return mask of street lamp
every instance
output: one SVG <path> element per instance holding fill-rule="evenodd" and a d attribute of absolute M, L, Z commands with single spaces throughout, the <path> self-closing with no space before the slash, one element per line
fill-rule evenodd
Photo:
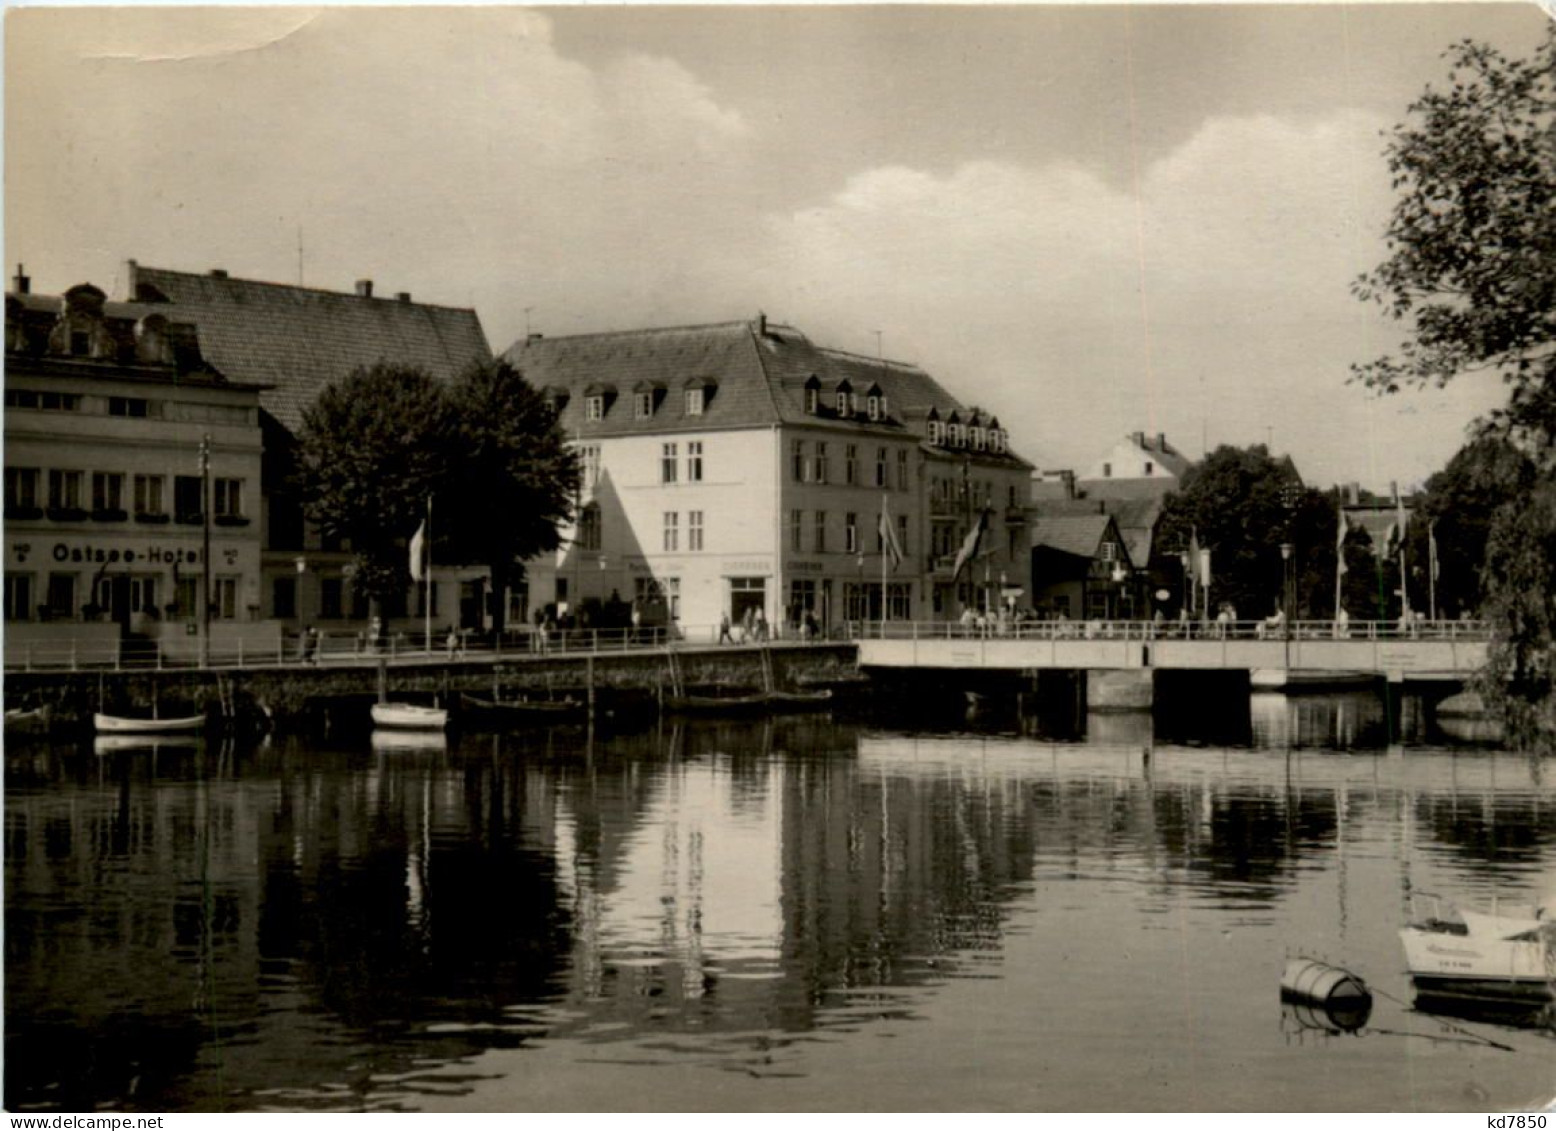
<path fill-rule="evenodd" d="M 1290 541 L 1279 544 L 1283 565 L 1283 613 L 1282 620 L 1286 669 L 1290 669 L 1290 644 L 1292 628 L 1293 605 L 1292 560 L 1294 546 Z"/>

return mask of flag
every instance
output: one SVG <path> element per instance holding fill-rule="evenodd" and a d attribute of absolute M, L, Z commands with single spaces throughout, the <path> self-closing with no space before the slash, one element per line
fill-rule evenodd
<path fill-rule="evenodd" d="M 1199 578 L 1201 586 L 1208 591 L 1211 585 L 1211 549 L 1207 547 L 1200 550 L 1199 555 Z"/>
<path fill-rule="evenodd" d="M 1391 482 L 1391 489 L 1396 509 L 1396 519 L 1388 526 L 1386 534 L 1386 544 L 1390 552 L 1401 549 L 1405 538 L 1408 518 L 1404 508 L 1402 498 L 1395 482 Z"/>
<path fill-rule="evenodd" d="M 976 556 L 987 525 L 989 511 L 985 510 L 980 512 L 978 519 L 966 536 L 955 558 L 952 581 L 956 582 L 962 571 Z"/>
<path fill-rule="evenodd" d="M 411 578 L 418 583 L 423 579 L 426 562 L 425 548 L 427 523 L 425 519 L 411 539 L 409 550 L 409 567 Z"/>
<path fill-rule="evenodd" d="M 1345 546 L 1349 532 L 1349 525 L 1343 509 L 1339 510 L 1338 521 L 1338 529 L 1336 545 L 1337 561 L 1337 576 L 1343 576 L 1347 571 L 1347 566 L 1345 558 Z"/>
<path fill-rule="evenodd" d="M 882 509 L 879 521 L 879 530 L 882 547 L 882 552 L 886 555 L 893 570 L 899 565 L 904 556 L 889 515 L 887 504 L 887 497 L 883 495 Z"/>
<path fill-rule="evenodd" d="M 1440 579 L 1440 569 L 1435 538 L 1435 519 L 1428 525 L 1429 557 L 1429 568 L 1431 580 L 1435 582 Z"/>

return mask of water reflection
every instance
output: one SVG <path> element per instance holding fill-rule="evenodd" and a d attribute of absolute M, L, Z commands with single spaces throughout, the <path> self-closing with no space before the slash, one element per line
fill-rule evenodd
<path fill-rule="evenodd" d="M 148 1109 L 419 1107 L 516 1077 L 488 1061 L 501 1052 L 593 1064 L 694 1064 L 770 1081 L 803 1072 L 815 1097 L 829 1069 L 801 1051 L 818 1040 L 842 1049 L 887 1025 L 941 1033 L 948 1003 L 992 980 L 1019 1009 L 989 1057 L 1047 1058 L 1082 1088 L 1103 1063 L 1151 1063 L 1182 1023 L 1160 971 L 1173 969 L 1239 1045 L 1264 1039 L 1245 1003 L 1273 994 L 1268 958 L 1300 930 L 1331 946 L 1366 947 L 1380 969 L 1397 969 L 1395 903 L 1423 881 L 1513 895 L 1556 864 L 1556 815 L 1533 763 L 1506 754 L 1411 750 L 1405 758 L 1307 753 L 1289 739 L 1270 751 L 1161 744 L 1140 716 L 1092 716 L 1085 743 L 1052 744 L 1007 736 L 889 734 L 808 718 L 666 726 L 607 737 L 579 727 L 338 746 L 290 741 L 246 752 L 202 745 L 123 753 L 34 748 L 7 757 L 6 1106 L 81 1110 L 99 1104 Z M 1128 1002 L 1135 1012 L 1110 1029 L 1111 1059 L 1076 1037 Z M 899 1071 L 931 1080 L 944 1071 L 939 1054 L 903 1057 Z M 942 1079 L 954 1106 L 978 1106 L 956 1073 Z M 1038 942 L 1061 962 L 1015 960 Z M 1128 1089 L 1093 1102 L 1133 1107 Z M 1293 734 L 1317 724 L 1286 712 Z M 850 1106 L 845 1078 L 830 1102 Z M 638 1092 L 619 1105 L 660 1105 Z"/>

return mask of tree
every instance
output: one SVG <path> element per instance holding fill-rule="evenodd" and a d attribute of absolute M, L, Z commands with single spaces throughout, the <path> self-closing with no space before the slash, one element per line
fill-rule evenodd
<path fill-rule="evenodd" d="M 450 391 L 450 401 L 456 422 L 457 442 L 444 501 L 451 552 L 459 560 L 488 566 L 493 588 L 495 630 L 504 629 L 507 589 L 520 573 L 524 560 L 557 549 L 562 542 L 559 527 L 571 521 L 579 484 L 577 457 L 557 423 L 553 409 L 514 367 L 503 360 L 471 365 Z"/>
<path fill-rule="evenodd" d="M 1501 437 L 1528 456 L 1533 472 L 1517 503 L 1500 507 L 1490 519 L 1483 584 L 1484 609 L 1492 631 L 1491 660 L 1483 689 L 1504 714 L 1512 741 L 1556 750 L 1556 706 L 1550 673 L 1556 651 L 1549 612 L 1556 583 L 1549 543 L 1556 478 L 1556 137 L 1556 30 L 1554 26 L 1529 60 L 1510 59 L 1487 45 L 1466 41 L 1449 48 L 1449 89 L 1427 91 L 1409 108 L 1410 120 L 1395 128 L 1385 152 L 1399 197 L 1387 230 L 1388 259 L 1354 284 L 1359 297 L 1377 302 L 1410 331 L 1399 352 L 1356 367 L 1356 376 L 1374 388 L 1393 393 L 1403 386 L 1443 385 L 1469 371 L 1490 370 L 1499 373 L 1509 389 L 1507 403 L 1480 423 L 1482 434 Z"/>
<path fill-rule="evenodd" d="M 1212 552 L 1211 608 L 1228 601 L 1243 619 L 1267 616 L 1282 602 L 1286 562 L 1281 553 L 1282 543 L 1292 545 L 1298 602 L 1291 614 L 1296 618 L 1326 615 L 1331 611 L 1337 512 L 1322 493 L 1303 488 L 1289 460 L 1272 458 L 1264 444 L 1244 449 L 1222 445 L 1185 474 L 1180 490 L 1167 497 L 1157 539 L 1163 546 L 1188 547 L 1192 538 Z"/>
<path fill-rule="evenodd" d="M 1385 234 L 1389 258 L 1354 284 L 1359 297 L 1379 303 L 1393 318 L 1409 324 L 1410 336 L 1398 352 L 1355 367 L 1356 374 L 1370 386 L 1393 393 L 1403 386 L 1443 385 L 1469 370 L 1495 369 L 1509 386 L 1509 402 L 1486 423 L 1525 446 L 1556 450 L 1556 123 L 1556 30 L 1553 26 L 1531 60 L 1509 59 L 1488 46 L 1466 40 L 1448 50 L 1450 90 L 1429 89 L 1408 110 L 1413 119 L 1396 127 L 1385 152 L 1399 198 Z"/>
<path fill-rule="evenodd" d="M 428 499 L 446 482 L 455 420 L 449 398 L 441 386 L 419 369 L 383 363 L 355 371 L 342 381 L 326 386 L 312 405 L 305 409 L 298 444 L 298 477 L 305 513 L 327 538 L 347 539 L 355 556 L 352 586 L 378 605 L 402 597 L 410 583 L 406 545 L 424 518 Z"/>

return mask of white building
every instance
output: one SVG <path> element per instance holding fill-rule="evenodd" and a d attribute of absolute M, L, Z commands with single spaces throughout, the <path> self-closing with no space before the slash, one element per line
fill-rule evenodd
<path fill-rule="evenodd" d="M 1076 486 L 1083 495 L 1094 498 L 1138 497 L 1163 495 L 1177 488 L 1192 462 L 1168 442 L 1164 433 L 1157 433 L 1153 438 L 1143 432 L 1136 432 L 1119 442 L 1078 477 Z"/>
<path fill-rule="evenodd" d="M 1025 505 L 1031 465 L 1013 454 L 999 421 L 961 404 L 918 367 L 818 348 L 799 331 L 759 317 L 753 321 L 553 338 L 531 335 L 504 355 L 551 401 L 583 457 L 584 481 L 579 520 L 558 554 L 528 567 L 528 616 L 551 605 L 558 612 L 617 597 L 698 637 L 713 634 L 724 615 L 736 622 L 755 609 L 778 631 L 793 628 L 808 612 L 824 627 L 850 619 L 955 617 L 963 604 L 998 604 L 1001 579 L 1019 588 L 1028 570 Z M 970 528 L 981 521 L 987 529 L 974 560 L 954 583 L 952 566 Z M 883 514 L 892 542 L 881 535 Z"/>

